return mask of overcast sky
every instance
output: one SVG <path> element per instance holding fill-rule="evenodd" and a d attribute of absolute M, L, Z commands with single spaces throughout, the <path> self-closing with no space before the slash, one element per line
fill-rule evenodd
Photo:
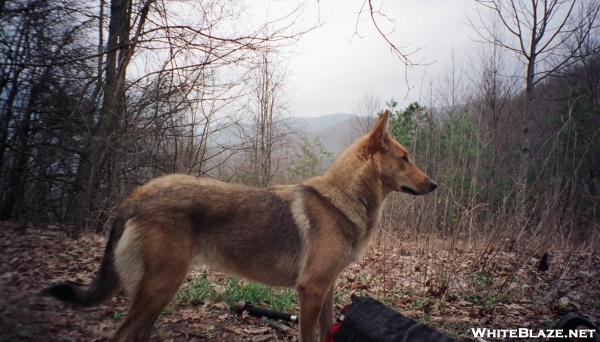
<path fill-rule="evenodd" d="M 467 15 L 473 13 L 476 3 L 472 0 L 403 0 L 373 1 L 395 24 L 395 30 L 389 37 L 408 52 L 420 47 L 419 52 L 411 57 L 414 62 L 427 61 L 429 65 L 409 69 L 405 78 L 405 65 L 390 52 L 390 48 L 375 31 L 366 11 L 358 23 L 359 37 L 354 34 L 358 13 L 364 0 L 312 0 L 307 2 L 302 16 L 304 21 L 315 23 L 320 19 L 322 26 L 303 36 L 294 49 L 294 53 L 288 59 L 288 69 L 289 75 L 287 89 L 289 114 L 293 116 L 312 116 L 343 112 L 355 112 L 358 103 L 365 95 L 372 94 L 384 101 L 392 97 L 398 100 L 402 106 L 426 96 L 428 91 L 420 91 L 422 79 L 426 89 L 430 80 L 443 78 L 450 65 L 453 51 L 456 60 L 464 65 L 478 50 L 477 44 L 472 40 L 473 34 L 467 23 Z M 258 2 L 248 0 L 246 5 L 257 21 L 279 17 L 299 5 L 297 0 L 282 0 Z M 381 17 L 380 21 L 387 30 L 392 28 Z M 407 93 L 407 81 L 412 90 Z"/>

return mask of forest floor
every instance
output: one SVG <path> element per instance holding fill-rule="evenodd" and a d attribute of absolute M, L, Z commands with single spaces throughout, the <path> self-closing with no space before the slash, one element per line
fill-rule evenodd
<path fill-rule="evenodd" d="M 586 317 L 597 325 L 600 321 L 600 253 L 597 248 L 549 249 L 549 270 L 538 270 L 541 256 L 510 249 L 510 243 L 501 249 L 491 249 L 489 244 L 467 244 L 426 237 L 413 241 L 381 236 L 375 238 L 365 256 L 346 270 L 338 280 L 335 299 L 336 312 L 348 302 L 351 294 L 370 295 L 386 303 L 405 315 L 426 323 L 461 340 L 473 340 L 470 328 L 548 328 L 566 312 L 574 311 Z M 25 231 L 18 231 L 18 223 L 0 222 L 0 341 L 56 341 L 105 340 L 116 328 L 127 311 L 127 299 L 121 295 L 96 308 L 77 308 L 37 295 L 48 284 L 66 280 L 88 283 L 98 267 L 103 251 L 105 240 L 102 234 L 83 233 L 77 241 L 70 238 L 59 227 L 51 225 L 28 226 Z M 258 289 L 218 273 L 199 270 L 191 272 L 186 285 L 157 321 L 153 337 L 154 341 L 296 341 L 297 328 L 294 324 L 271 321 L 232 313 L 227 303 L 250 296 L 253 301 L 297 312 L 296 300 L 291 291 Z"/>

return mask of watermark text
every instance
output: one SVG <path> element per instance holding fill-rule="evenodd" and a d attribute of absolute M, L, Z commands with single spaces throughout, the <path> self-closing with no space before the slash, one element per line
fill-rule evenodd
<path fill-rule="evenodd" d="M 475 338 L 494 338 L 498 339 L 507 338 L 593 338 L 597 332 L 595 329 L 580 329 L 574 330 L 552 329 L 530 329 L 526 328 L 506 329 L 473 328 L 471 328 L 471 332 Z"/>

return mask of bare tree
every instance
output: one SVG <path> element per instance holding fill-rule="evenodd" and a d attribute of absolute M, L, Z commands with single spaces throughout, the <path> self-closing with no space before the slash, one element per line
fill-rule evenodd
<path fill-rule="evenodd" d="M 465 66 L 457 62 L 454 50 L 453 48 L 450 55 L 451 61 L 450 67 L 446 71 L 442 79 L 438 84 L 436 88 L 436 97 L 437 107 L 441 108 L 442 113 L 450 117 L 459 112 L 464 110 L 465 105 L 468 100 L 468 83 L 463 78 Z"/>
<path fill-rule="evenodd" d="M 251 123 L 249 138 L 250 142 L 250 160 L 253 168 L 254 184 L 265 187 L 271 183 L 275 175 L 276 163 L 276 151 L 281 150 L 285 144 L 286 130 L 281 118 L 285 109 L 284 102 L 284 84 L 286 77 L 285 69 L 281 69 L 281 64 L 277 64 L 273 51 L 268 49 L 259 54 L 260 61 L 257 65 L 252 82 L 254 87 L 249 107 Z"/>
<path fill-rule="evenodd" d="M 121 119 L 126 107 L 126 99 L 125 94 L 127 69 L 132 57 L 145 24 L 152 0 L 147 0 L 139 4 L 139 9 L 134 9 L 132 0 L 111 0 L 110 7 L 110 18 L 106 59 L 104 71 L 103 94 L 102 103 L 96 125 L 92 127 L 90 139 L 81 153 L 77 179 L 80 188 L 76 196 L 75 207 L 73 214 L 73 222 L 77 225 L 84 223 L 90 208 L 92 190 L 96 187 L 98 175 L 104 162 L 108 158 L 107 154 L 115 150 L 110 148 L 120 129 Z M 132 36 L 131 26 L 136 27 Z"/>
<path fill-rule="evenodd" d="M 71 154 L 76 144 L 64 141 L 63 132 L 70 132 L 70 139 L 77 130 L 77 118 L 72 112 L 86 107 L 85 95 L 86 87 L 80 79 L 90 74 L 90 64 L 85 60 L 79 60 L 68 67 L 60 61 L 89 52 L 86 43 L 79 38 L 89 32 L 90 14 L 87 9 L 79 8 L 77 3 L 66 1 L 32 1 L 26 2 L 13 1 L 4 3 L 1 14 L 0 83 L 0 161 L 1 215 L 4 219 L 12 217 L 21 218 L 28 214 L 24 209 L 25 202 L 43 202 L 43 198 L 57 206 L 64 205 L 58 191 L 51 191 L 52 200 L 41 194 L 47 190 L 49 181 L 58 178 L 55 173 L 70 174 L 70 168 L 63 165 L 62 153 L 69 149 Z M 45 211 L 35 211 L 35 216 L 42 216 Z M 68 181 L 61 179 L 68 186 Z"/>
<path fill-rule="evenodd" d="M 493 21 L 479 12 L 478 24 L 471 22 L 474 29 L 484 42 L 498 46 L 516 55 L 525 65 L 523 76 L 525 87 L 525 101 L 520 128 L 521 134 L 520 165 L 517 178 L 518 207 L 523 207 L 527 188 L 527 181 L 532 157 L 531 132 L 533 125 L 533 110 L 534 90 L 536 85 L 548 77 L 580 61 L 586 52 L 583 48 L 587 38 L 597 26 L 600 9 L 600 3 L 596 1 L 556 0 L 511 0 L 507 1 L 493 0 L 476 0 L 479 5 L 491 12 Z M 494 20 L 500 21 L 503 31 L 507 33 L 506 37 L 500 35 L 493 25 Z"/>
<path fill-rule="evenodd" d="M 239 22 L 240 10 L 235 3 L 224 1 L 174 3 L 160 0 L 99 0 L 96 7 L 77 1 L 22 1 L 12 0 L 2 4 L 0 36 L 0 212 L 3 218 L 24 217 L 76 222 L 103 222 L 116 201 L 135 185 L 157 175 L 172 172 L 203 174 L 211 172 L 245 147 L 236 142 L 222 142 L 223 133 L 238 120 L 242 99 L 251 93 L 246 81 L 256 66 L 255 53 L 267 45 L 273 47 L 284 42 L 293 41 L 304 32 L 293 30 L 295 17 L 293 13 L 256 27 L 243 27 L 230 24 Z"/>
<path fill-rule="evenodd" d="M 498 147 L 500 136 L 499 127 L 502 120 L 508 121 L 508 107 L 513 96 L 514 96 L 515 84 L 512 72 L 508 65 L 507 56 L 503 54 L 503 50 L 499 45 L 489 44 L 482 49 L 477 60 L 472 62 L 478 64 L 479 68 L 474 70 L 474 74 L 472 79 L 473 87 L 474 104 L 477 108 L 477 112 L 483 116 L 483 121 L 487 129 L 490 138 L 494 147 Z M 498 32 L 499 26 L 494 26 L 494 32 Z M 501 32 L 496 34 L 501 37 Z"/>
<path fill-rule="evenodd" d="M 382 110 L 381 100 L 376 96 L 371 93 L 369 94 L 365 94 L 358 102 L 355 107 L 354 111 L 357 117 L 352 120 L 352 127 L 354 131 L 351 137 L 349 137 L 349 142 L 355 140 L 357 137 L 367 133 L 371 128 L 377 118 L 377 114 Z"/>
<path fill-rule="evenodd" d="M 494 45 L 489 45 L 482 49 L 477 61 L 473 61 L 473 64 L 477 63 L 479 68 L 473 69 L 474 73 L 472 77 L 473 91 L 470 106 L 478 118 L 481 128 L 481 133 L 488 144 L 487 156 L 482 160 L 487 163 L 486 167 L 489 171 L 486 175 L 488 184 L 494 184 L 496 187 L 490 186 L 485 187 L 485 198 L 489 201 L 493 197 L 495 188 L 505 180 L 501 178 L 506 177 L 506 173 L 501 171 L 499 165 L 510 168 L 510 159 L 506 157 L 513 154 L 508 147 L 508 142 L 512 137 L 507 129 L 514 117 L 510 107 L 514 94 L 515 85 L 514 78 L 510 76 L 509 67 L 501 47 Z"/>

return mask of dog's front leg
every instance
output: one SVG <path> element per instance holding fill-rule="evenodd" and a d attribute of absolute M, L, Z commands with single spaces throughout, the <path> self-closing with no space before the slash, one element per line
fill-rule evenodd
<path fill-rule="evenodd" d="M 328 333 L 332 323 L 333 317 L 333 302 L 334 286 L 331 286 L 328 291 L 323 303 L 319 317 L 319 341 L 326 341 Z"/>
<path fill-rule="evenodd" d="M 301 342 L 312 342 L 316 341 L 316 331 L 317 324 L 327 293 L 328 287 L 315 284 L 305 284 L 303 285 L 299 285 L 297 289 L 300 303 L 300 332 Z"/>

